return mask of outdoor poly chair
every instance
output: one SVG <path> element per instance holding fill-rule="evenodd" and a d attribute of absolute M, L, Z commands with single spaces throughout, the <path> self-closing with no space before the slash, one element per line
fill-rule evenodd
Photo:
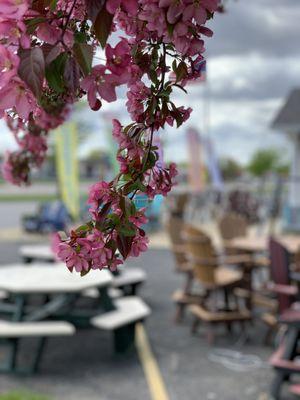
<path fill-rule="evenodd" d="M 211 241 L 207 235 L 202 231 L 190 225 L 186 225 L 182 233 L 186 259 L 187 261 L 185 264 L 187 270 L 191 271 L 193 279 L 197 278 L 198 283 L 203 281 L 201 286 L 204 291 L 204 298 L 207 293 L 207 277 L 210 284 L 214 278 L 215 280 L 214 285 L 212 285 L 214 289 L 218 286 L 223 286 L 225 282 L 227 286 L 229 277 L 233 278 L 234 283 L 237 276 L 239 277 L 238 282 L 241 283 L 243 275 L 243 273 L 239 271 L 234 271 L 228 268 L 224 268 L 224 266 L 233 265 L 237 265 L 242 269 L 249 265 L 252 265 L 253 261 L 252 257 L 248 255 L 240 255 L 219 257 L 213 246 Z M 190 284 L 189 291 L 178 291 L 173 295 L 173 299 L 177 305 L 176 321 L 181 321 L 185 307 L 189 304 L 200 303 L 203 296 L 193 292 Z M 199 262 L 203 264 L 203 268 L 201 272 L 203 275 L 201 280 L 199 273 L 199 267 L 196 274 L 195 271 L 195 260 L 199 265 Z"/>
<path fill-rule="evenodd" d="M 170 216 L 166 224 L 166 226 L 171 242 L 171 250 L 173 254 L 175 262 L 175 266 L 176 272 L 184 274 L 186 277 L 186 281 L 184 287 L 184 291 L 188 292 L 191 284 L 192 276 L 192 271 L 187 262 L 184 241 L 182 236 L 185 226 L 184 222 L 181 218 L 174 216 Z"/>
<path fill-rule="evenodd" d="M 237 237 L 241 237 L 247 235 L 248 222 L 247 222 L 246 218 L 241 215 L 231 212 L 227 212 L 229 213 L 224 214 L 218 223 L 221 236 L 224 241 L 233 239 Z"/>
<path fill-rule="evenodd" d="M 202 231 L 188 224 L 184 224 L 178 217 L 171 217 L 168 226 L 170 236 L 172 243 L 172 252 L 173 252 L 176 264 L 176 271 L 185 275 L 185 281 L 182 289 L 179 289 L 174 292 L 172 298 L 177 306 L 177 310 L 175 319 L 178 323 L 182 319 L 185 307 L 189 304 L 197 303 L 201 298 L 198 293 L 192 293 L 192 285 L 194 277 L 193 274 L 193 267 L 188 261 L 188 250 L 186 245 L 189 237 L 191 235 L 195 238 L 201 239 L 204 235 Z"/>
<path fill-rule="evenodd" d="M 229 268 L 228 264 L 237 264 L 250 263 L 253 261 L 247 256 L 234 256 L 226 258 L 224 262 L 218 257 L 210 239 L 204 233 L 202 238 L 190 235 L 186 241 L 186 245 L 189 262 L 192 267 L 195 280 L 204 288 L 206 295 L 199 304 L 192 304 L 189 308 L 194 317 L 194 321 L 192 331 L 196 331 L 200 321 L 205 322 L 208 328 L 207 335 L 209 342 L 212 342 L 214 337 L 211 327 L 216 324 L 226 324 L 229 330 L 234 322 L 240 322 L 242 326 L 244 322 L 251 319 L 251 313 L 245 308 L 240 308 L 233 293 L 233 289 L 243 283 L 243 271 Z M 220 291 L 224 297 L 223 303 L 221 307 L 213 300 Z"/>
<path fill-rule="evenodd" d="M 267 339 L 269 338 L 272 333 L 278 326 L 278 317 L 295 303 L 298 293 L 298 288 L 291 284 L 290 269 L 290 256 L 287 250 L 280 242 L 273 238 L 270 238 L 269 246 L 270 260 L 270 277 L 271 281 L 267 283 L 264 290 L 260 292 L 267 298 L 276 300 L 277 307 L 272 309 L 268 312 L 265 312 L 262 316 L 262 320 L 266 323 L 269 328 Z"/>

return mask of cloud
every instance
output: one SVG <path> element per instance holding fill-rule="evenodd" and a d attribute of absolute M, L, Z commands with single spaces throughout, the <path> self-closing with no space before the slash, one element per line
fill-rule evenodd
<path fill-rule="evenodd" d="M 254 53 L 264 56 L 276 55 L 280 58 L 296 54 L 300 55 L 299 42 L 299 37 L 300 3 L 296 0 L 238 0 L 238 1 L 228 1 L 228 11 L 224 14 L 216 15 L 210 25 L 214 32 L 214 37 L 207 41 L 208 54 L 212 56 L 223 55 L 244 55 Z"/>

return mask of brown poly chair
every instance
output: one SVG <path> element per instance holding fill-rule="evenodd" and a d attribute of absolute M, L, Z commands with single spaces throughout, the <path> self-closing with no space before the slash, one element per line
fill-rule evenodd
<path fill-rule="evenodd" d="M 176 322 L 180 322 L 183 317 L 185 307 L 190 304 L 197 303 L 201 300 L 202 293 L 196 292 L 198 293 L 192 292 L 193 279 L 194 279 L 192 267 L 188 261 L 187 254 L 186 241 L 185 239 L 188 232 L 193 233 L 199 240 L 203 235 L 202 231 L 188 224 L 184 224 L 183 221 L 176 217 L 171 217 L 168 222 L 167 226 L 172 244 L 172 251 L 175 259 L 177 272 L 184 274 L 185 278 L 183 287 L 175 291 L 172 296 L 173 301 L 177 304 L 177 310 L 175 320 Z"/>
<path fill-rule="evenodd" d="M 212 326 L 218 324 L 225 324 L 230 330 L 233 323 L 238 322 L 243 326 L 243 322 L 251 320 L 251 313 L 245 308 L 241 310 L 233 292 L 234 288 L 242 284 L 244 272 L 230 268 L 221 262 L 214 248 L 210 239 L 205 235 L 200 239 L 190 235 L 186 242 L 187 251 L 190 263 L 193 266 L 194 278 L 205 290 L 207 294 L 200 304 L 192 304 L 189 308 L 194 317 L 194 322 L 191 330 L 195 333 L 200 322 L 204 322 L 207 327 L 207 337 L 210 344 L 214 338 Z M 218 292 L 222 292 L 224 297 L 223 307 L 221 308 L 212 303 L 212 297 Z M 237 257 L 227 258 L 227 261 L 233 262 L 237 264 L 253 262 L 249 257 Z"/>
<path fill-rule="evenodd" d="M 232 212 L 230 213 L 226 213 L 219 221 L 219 228 L 221 236 L 224 241 L 229 240 L 231 240 L 237 237 L 242 237 L 247 235 L 248 223 L 246 219 L 242 216 L 238 214 Z"/>

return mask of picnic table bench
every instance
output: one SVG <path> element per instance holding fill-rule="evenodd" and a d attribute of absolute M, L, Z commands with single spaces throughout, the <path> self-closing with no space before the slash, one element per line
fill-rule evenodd
<path fill-rule="evenodd" d="M 150 309 L 141 299 L 134 296 L 128 296 L 128 297 L 117 299 L 115 302 L 116 309 L 95 317 L 91 319 L 91 324 L 95 327 L 99 329 L 109 330 L 114 332 L 114 344 L 116 352 L 122 352 L 134 343 L 135 329 L 136 323 L 142 321 L 150 315 Z"/>

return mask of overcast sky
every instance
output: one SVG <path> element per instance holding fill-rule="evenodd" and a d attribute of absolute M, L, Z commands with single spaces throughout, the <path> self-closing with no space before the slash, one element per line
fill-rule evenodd
<path fill-rule="evenodd" d="M 289 144 L 284 135 L 270 130 L 270 123 L 289 92 L 295 87 L 300 87 L 300 48 L 299 44 L 300 32 L 300 0 L 228 0 L 227 14 L 218 14 L 210 24 L 214 32 L 213 38 L 206 40 L 208 80 L 206 85 L 191 86 L 189 97 L 178 98 L 178 103 L 192 106 L 194 113 L 189 123 L 179 130 L 168 130 L 168 134 L 163 134 L 166 144 L 166 158 L 174 158 L 178 161 L 186 159 L 185 132 L 187 126 L 195 126 L 206 135 L 210 135 L 220 156 L 231 156 L 246 164 L 254 150 L 260 147 L 280 147 L 287 158 Z M 89 116 L 96 122 L 98 127 L 81 150 L 83 154 L 96 145 L 105 146 L 101 113 Z M 1 125 L 0 145 L 2 150 L 12 145 L 12 141 Z M 118 106 L 115 104 L 105 109 L 119 114 Z"/>

